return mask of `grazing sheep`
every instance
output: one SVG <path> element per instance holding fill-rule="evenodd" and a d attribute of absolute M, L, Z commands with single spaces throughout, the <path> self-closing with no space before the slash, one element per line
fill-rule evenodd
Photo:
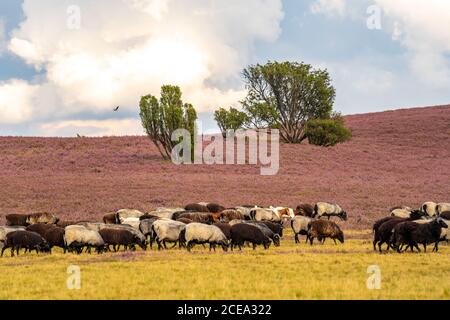
<path fill-rule="evenodd" d="M 121 245 L 123 246 L 125 251 L 129 248 L 131 250 L 135 250 L 135 245 L 140 246 L 145 251 L 147 247 L 145 241 L 143 241 L 137 236 L 131 232 L 124 229 L 106 228 L 99 231 L 100 236 L 102 237 L 109 251 L 109 246 L 112 245 L 114 252 L 117 252 Z"/>
<path fill-rule="evenodd" d="M 41 223 L 38 223 L 27 226 L 26 229 L 28 231 L 37 233 L 42 236 L 43 236 L 47 230 L 55 226 L 55 225 Z"/>
<path fill-rule="evenodd" d="M 29 215 L 21 214 L 9 214 L 5 216 L 6 220 L 6 225 L 9 226 L 28 226 L 29 224 L 27 220 L 28 220 Z"/>
<path fill-rule="evenodd" d="M 258 207 L 255 207 L 255 206 L 248 208 L 250 207 L 238 206 L 233 208 L 231 208 L 237 211 L 243 216 L 244 216 L 244 220 L 251 220 L 250 213 L 251 210 Z"/>
<path fill-rule="evenodd" d="M 276 234 L 278 234 L 281 238 L 283 235 L 283 225 L 279 223 L 275 223 L 268 221 L 262 221 L 261 223 L 266 225 L 270 230 Z"/>
<path fill-rule="evenodd" d="M 290 218 L 294 217 L 294 211 L 292 208 L 286 207 L 274 207 L 270 206 L 269 209 L 273 211 L 277 214 L 280 219 L 286 218 Z"/>
<path fill-rule="evenodd" d="M 404 218 L 394 217 L 394 218 L 387 221 L 380 225 L 377 231 L 374 235 L 374 245 L 378 244 L 379 251 L 381 254 L 382 250 L 382 246 L 385 242 L 387 245 L 387 252 L 391 248 L 395 249 L 392 244 L 391 241 L 392 236 L 392 232 L 396 226 L 400 223 L 407 221 L 408 221 L 408 218 Z"/>
<path fill-rule="evenodd" d="M 50 248 L 44 238 L 38 234 L 34 232 L 21 230 L 11 232 L 6 235 L 5 242 L 1 252 L 1 256 L 3 256 L 4 251 L 9 248 L 11 248 L 11 256 L 14 257 L 14 251 L 16 251 L 16 255 L 19 255 L 19 251 L 23 248 L 29 251 L 35 250 L 36 253 L 43 252 L 50 252 Z"/>
<path fill-rule="evenodd" d="M 65 230 L 64 240 L 67 248 L 74 250 L 79 254 L 81 253 L 83 248 L 86 247 L 87 252 L 91 253 L 91 248 L 94 247 L 99 254 L 104 251 L 105 244 L 102 238 L 98 232 L 87 228 L 81 225 L 72 225 L 66 227 Z"/>
<path fill-rule="evenodd" d="M 308 229 L 309 223 L 314 220 L 313 219 L 309 217 L 303 216 L 295 216 L 291 221 L 291 227 L 294 233 L 295 244 L 300 242 L 299 237 L 299 235 L 303 235 L 307 236 L 308 234 Z M 306 238 L 306 241 L 308 241 L 308 238 Z"/>
<path fill-rule="evenodd" d="M 336 223 L 331 221 L 319 220 L 314 220 L 309 223 L 307 236 L 310 241 L 311 246 L 315 238 L 316 238 L 320 241 L 324 242 L 326 238 L 332 238 L 336 245 L 336 239 L 343 243 L 344 243 L 344 235 L 342 231 Z"/>
<path fill-rule="evenodd" d="M 382 224 L 393 219 L 406 219 L 410 221 L 418 219 L 421 219 L 424 215 L 426 213 L 417 210 L 413 210 L 407 218 L 402 218 L 394 216 L 392 216 L 386 217 L 376 221 L 373 226 L 372 228 L 374 233 L 374 237 L 373 244 L 374 251 L 376 251 L 376 245 L 380 240 L 380 238 L 379 229 Z"/>
<path fill-rule="evenodd" d="M 66 253 L 66 246 L 64 238 L 65 233 L 65 229 L 60 227 L 54 226 L 51 227 L 44 232 L 43 237 L 47 242 L 50 247 L 51 248 L 56 247 L 54 246 L 62 248 L 64 253 Z"/>
<path fill-rule="evenodd" d="M 426 202 L 422 204 L 421 209 L 424 212 L 429 216 L 432 217 L 436 215 L 437 213 L 437 204 L 434 202 Z"/>
<path fill-rule="evenodd" d="M 161 218 L 156 217 L 154 218 L 141 220 L 139 227 L 140 232 L 141 232 L 148 241 L 149 244 L 151 249 L 153 249 L 153 244 L 155 240 L 153 237 L 152 227 L 154 222 L 161 219 Z"/>
<path fill-rule="evenodd" d="M 441 234 L 439 242 L 443 242 L 444 241 L 448 242 L 450 240 L 449 233 L 449 228 L 441 228 Z M 432 219 L 421 219 L 412 221 L 418 224 L 423 224 L 430 223 L 434 220 Z M 450 221 L 446 219 L 445 219 L 441 216 L 439 216 L 445 224 L 449 225 Z"/>
<path fill-rule="evenodd" d="M 259 228 L 264 234 L 266 236 L 273 241 L 274 245 L 277 247 L 281 246 L 280 245 L 280 235 L 273 232 L 267 225 L 262 222 L 258 221 L 247 221 L 246 223 L 253 225 Z"/>
<path fill-rule="evenodd" d="M 217 222 L 219 223 L 215 223 L 214 226 L 218 227 L 224 234 L 227 238 L 227 239 L 231 240 L 231 225 L 229 223 L 221 222 Z"/>
<path fill-rule="evenodd" d="M 6 236 L 8 233 L 21 230 L 25 230 L 25 227 L 21 226 L 0 226 L 0 247 L 3 247 L 5 242 Z"/>
<path fill-rule="evenodd" d="M 104 224 L 118 224 L 117 217 L 116 213 L 108 213 L 104 215 L 102 219 Z"/>
<path fill-rule="evenodd" d="M 49 224 L 55 224 L 60 220 L 56 216 L 50 213 L 46 212 L 39 212 L 37 213 L 33 213 L 29 215 L 28 214 L 27 223 L 30 224 L 42 223 Z"/>
<path fill-rule="evenodd" d="M 194 203 L 186 205 L 184 209 L 188 211 L 203 212 L 210 212 L 207 206 L 206 205 L 202 205 L 197 203 Z"/>
<path fill-rule="evenodd" d="M 439 215 L 444 212 L 449 211 L 450 211 L 450 203 L 438 203 L 436 208 L 437 214 L 438 215 Z"/>
<path fill-rule="evenodd" d="M 208 224 L 212 224 L 215 222 L 214 219 L 213 215 L 209 213 L 197 212 L 192 212 L 190 213 L 185 213 L 178 216 L 178 219 L 182 218 L 186 218 L 191 220 L 195 222 Z"/>
<path fill-rule="evenodd" d="M 297 206 L 295 211 L 294 213 L 295 215 L 299 215 L 307 217 L 313 217 L 314 213 L 314 208 L 313 206 L 309 204 L 302 203 Z"/>
<path fill-rule="evenodd" d="M 214 213 L 219 213 L 226 209 L 226 208 L 218 204 L 214 203 L 209 203 L 205 206 L 208 208 L 209 212 Z"/>
<path fill-rule="evenodd" d="M 251 210 L 250 215 L 251 219 L 255 221 L 272 221 L 277 222 L 281 221 L 281 220 L 277 213 L 274 211 L 270 209 L 257 208 Z"/>
<path fill-rule="evenodd" d="M 118 223 L 123 223 L 124 220 L 128 218 L 139 218 L 144 215 L 144 213 L 138 210 L 130 209 L 121 209 L 116 212 L 116 220 L 114 220 Z"/>
<path fill-rule="evenodd" d="M 340 205 L 323 202 L 319 202 L 315 204 L 314 209 L 314 218 L 319 219 L 324 216 L 328 217 L 328 221 L 332 216 L 336 216 L 338 217 L 342 220 L 347 220 L 347 213 L 339 206 Z"/>
<path fill-rule="evenodd" d="M 404 207 L 406 208 L 392 208 L 391 212 L 390 210 L 390 215 L 393 216 L 403 218 L 409 218 L 412 211 L 412 209 L 410 208 Z"/>
<path fill-rule="evenodd" d="M 218 226 L 211 225 L 207 225 L 199 223 L 193 223 L 186 226 L 182 234 L 180 234 L 180 243 L 186 244 L 187 251 L 191 251 L 195 244 L 210 244 L 210 250 L 212 249 L 215 251 L 215 245 L 220 245 L 224 251 L 228 251 L 228 239 Z"/>
<path fill-rule="evenodd" d="M 180 233 L 187 225 L 181 222 L 171 220 L 161 219 L 155 221 L 152 226 L 152 236 L 156 241 L 158 245 L 158 250 L 160 250 L 164 247 L 167 250 L 166 242 L 174 243 L 173 249 L 176 245 L 179 240 Z"/>
<path fill-rule="evenodd" d="M 421 251 L 418 244 L 422 244 L 426 253 L 427 244 L 435 244 L 433 251 L 438 251 L 438 244 L 441 239 L 442 232 L 441 228 L 448 228 L 448 226 L 442 218 L 438 218 L 426 223 L 422 224 L 411 221 L 407 221 L 398 225 L 394 228 L 391 241 L 394 242 L 398 252 L 400 252 L 400 247 L 402 244 L 406 244 L 413 250 L 414 246 L 419 252 Z"/>
<path fill-rule="evenodd" d="M 232 226 L 230 231 L 231 233 L 231 247 L 232 251 L 235 246 L 238 246 L 240 251 L 245 242 L 249 242 L 253 245 L 253 250 L 255 250 L 257 245 L 263 245 L 266 250 L 270 247 L 271 241 L 261 230 L 261 229 L 253 225 L 245 223 L 240 223 Z"/>
<path fill-rule="evenodd" d="M 124 219 L 122 222 L 123 225 L 128 225 L 138 230 L 139 230 L 140 220 L 139 218 L 134 218 L 131 217 Z"/>
<path fill-rule="evenodd" d="M 220 221 L 224 222 L 228 222 L 235 219 L 244 220 L 245 218 L 245 217 L 242 213 L 235 209 L 227 209 L 220 212 Z"/>
<path fill-rule="evenodd" d="M 450 220 L 450 211 L 446 211 L 441 213 L 440 214 L 439 216 L 444 219 L 446 220 Z"/>

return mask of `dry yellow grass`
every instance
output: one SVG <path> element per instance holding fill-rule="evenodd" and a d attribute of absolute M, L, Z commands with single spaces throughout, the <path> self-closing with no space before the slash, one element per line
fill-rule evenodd
<path fill-rule="evenodd" d="M 261 247 L 256 250 L 246 249 L 242 252 L 212 253 L 198 246 L 191 254 L 183 250 L 157 251 L 95 255 L 63 255 L 59 250 L 51 255 L 23 255 L 12 258 L 7 255 L 0 260 L 0 274 L 1 299 L 450 299 L 450 246 L 442 245 L 439 253 L 376 254 L 371 249 L 371 241 L 360 239 L 349 240 L 343 245 L 335 245 L 330 240 L 324 245 L 295 245 L 288 231 L 280 247 L 264 251 Z M 71 290 L 66 287 L 68 265 L 78 265 L 81 269 L 81 290 Z M 379 265 L 381 272 L 381 290 L 369 290 L 366 285 L 369 265 Z"/>

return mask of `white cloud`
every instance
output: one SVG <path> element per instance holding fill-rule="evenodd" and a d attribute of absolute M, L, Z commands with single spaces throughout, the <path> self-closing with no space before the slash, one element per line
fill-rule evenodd
<path fill-rule="evenodd" d="M 100 0 L 96 1 L 82 0 L 65 1 L 45 0 L 40 1 L 24 0 L 23 9 L 26 19 L 12 34 L 9 44 L 9 50 L 37 69 L 43 69 L 45 76 L 34 93 L 36 100 L 50 99 L 49 104 L 42 103 L 39 109 L 39 117 L 49 119 L 53 117 L 66 117 L 79 113 L 108 113 L 112 106 L 119 105 L 137 112 L 139 97 L 147 93 L 158 94 L 161 84 L 179 84 L 184 94 L 184 100 L 192 102 L 199 111 L 211 110 L 217 107 L 236 103 L 244 94 L 239 79 L 242 68 L 250 62 L 255 41 L 275 41 L 280 33 L 280 23 L 283 17 L 281 0 L 234 0 L 222 1 L 186 0 L 182 1 L 164 0 Z M 75 30 L 67 28 L 68 5 L 78 5 L 80 9 L 80 28 Z M 23 121 L 32 120 L 37 110 L 33 104 L 24 109 L 32 111 L 21 114 L 21 109 L 15 110 Z"/>
<path fill-rule="evenodd" d="M 435 87 L 444 88 L 450 86 L 450 64 L 447 56 L 450 52 L 450 0 L 431 0 L 427 1 L 419 0 L 375 0 L 366 2 L 366 6 L 373 5 L 374 1 L 382 10 L 382 24 L 384 31 L 390 33 L 394 41 L 398 41 L 407 49 L 410 69 L 417 78 L 425 84 Z M 347 16 L 359 21 L 365 15 L 365 11 L 359 12 L 359 17 L 355 15 L 355 7 L 361 6 L 361 0 L 316 0 L 311 6 L 311 12 L 319 14 L 323 14 L 327 16 Z"/>
<path fill-rule="evenodd" d="M 410 65 L 415 74 L 425 82 L 435 86 L 446 87 L 450 86 L 450 66 L 448 58 L 444 56 L 450 53 L 450 1 L 444 0 L 431 0 L 427 1 L 417 0 L 401 0 L 397 1 L 381 0 L 376 0 L 376 3 L 382 7 L 385 15 L 395 27 L 390 30 L 393 34 L 394 38 L 400 41 L 408 50 L 410 54 Z M 399 26 L 401 27 L 401 37 L 397 35 Z"/>
<path fill-rule="evenodd" d="M 29 85 L 26 81 L 15 79 L 4 82 L 0 82 L 0 123 L 9 123 L 16 124 L 28 119 L 31 117 L 32 111 L 33 98 L 38 86 Z"/>

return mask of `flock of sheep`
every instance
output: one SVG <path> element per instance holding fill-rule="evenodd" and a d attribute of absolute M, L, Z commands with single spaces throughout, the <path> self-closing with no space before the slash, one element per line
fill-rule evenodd
<path fill-rule="evenodd" d="M 344 243 L 344 234 L 338 225 L 329 218 L 336 217 L 347 221 L 347 213 L 338 205 L 319 201 L 313 206 L 306 204 L 301 204 L 294 210 L 288 207 L 264 208 L 252 205 L 228 208 L 212 203 L 191 203 L 182 208 L 160 208 L 147 213 L 131 209 L 124 209 L 104 215 L 103 222 L 69 221 L 62 221 L 52 214 L 44 212 L 26 215 L 16 214 L 6 215 L 6 226 L 0 226 L 0 238 L 1 256 L 8 247 L 12 256 L 18 255 L 20 250 L 42 252 L 51 252 L 53 247 L 60 247 L 65 252 L 73 252 L 79 254 L 84 251 L 91 253 L 93 248 L 97 253 L 121 250 L 135 250 L 137 245 L 144 250 L 156 244 L 159 250 L 168 248 L 167 244 L 191 251 L 195 245 L 209 245 L 209 250 L 215 250 L 218 245 L 225 251 L 237 249 L 242 250 L 243 245 L 251 245 L 254 249 L 260 245 L 267 249 L 273 244 L 279 247 L 283 234 L 283 226 L 290 222 L 297 244 L 301 235 L 306 236 L 306 241 L 313 245 L 314 240 L 324 243 L 327 238 Z M 446 229 L 450 211 L 450 204 L 441 204 L 425 203 L 419 211 L 405 207 L 393 208 L 389 217 L 376 222 L 373 228 L 375 232 L 374 249 L 377 243 L 380 250 L 383 243 L 400 251 L 405 248 L 418 248 L 417 244 L 426 244 L 434 243 L 437 252 L 439 241 L 447 239 Z"/>
<path fill-rule="evenodd" d="M 426 202 L 418 209 L 413 209 L 409 207 L 398 207 L 392 208 L 390 216 L 376 221 L 373 227 L 374 234 L 373 247 L 375 251 L 378 244 L 378 249 L 381 253 L 383 244 L 387 244 L 387 252 L 391 248 L 399 252 L 405 251 L 409 248 L 412 252 L 415 249 L 420 252 L 419 244 L 423 245 L 425 253 L 428 244 L 434 244 L 433 251 L 438 251 L 438 246 L 440 242 L 444 241 L 448 242 L 450 238 L 448 227 L 450 224 L 450 203 L 442 203 Z"/>

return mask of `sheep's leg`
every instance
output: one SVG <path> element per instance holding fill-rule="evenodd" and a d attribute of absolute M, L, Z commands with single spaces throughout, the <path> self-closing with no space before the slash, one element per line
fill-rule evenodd
<path fill-rule="evenodd" d="M 166 241 L 164 239 L 163 243 L 164 249 L 167 249 Z"/>
<path fill-rule="evenodd" d="M 14 252 L 15 248 L 13 247 L 11 247 L 11 257 L 14 257 Z"/>
<path fill-rule="evenodd" d="M 335 245 L 337 245 L 336 239 L 333 239 Z"/>
<path fill-rule="evenodd" d="M 253 250 L 256 250 L 256 244 L 254 243 L 251 245 L 253 246 Z"/>
<path fill-rule="evenodd" d="M 417 252 L 421 252 L 421 251 L 417 243 L 414 243 L 414 247 L 419 251 Z"/>
<path fill-rule="evenodd" d="M 426 254 L 427 250 L 427 244 L 425 243 L 423 243 L 424 251 Z"/>
<path fill-rule="evenodd" d="M 296 232 L 294 238 L 296 244 L 299 243 L 298 235 Z"/>
<path fill-rule="evenodd" d="M 381 242 L 378 242 L 378 244 L 379 252 L 382 253 L 382 246 L 383 242 L 379 241 Z"/>

